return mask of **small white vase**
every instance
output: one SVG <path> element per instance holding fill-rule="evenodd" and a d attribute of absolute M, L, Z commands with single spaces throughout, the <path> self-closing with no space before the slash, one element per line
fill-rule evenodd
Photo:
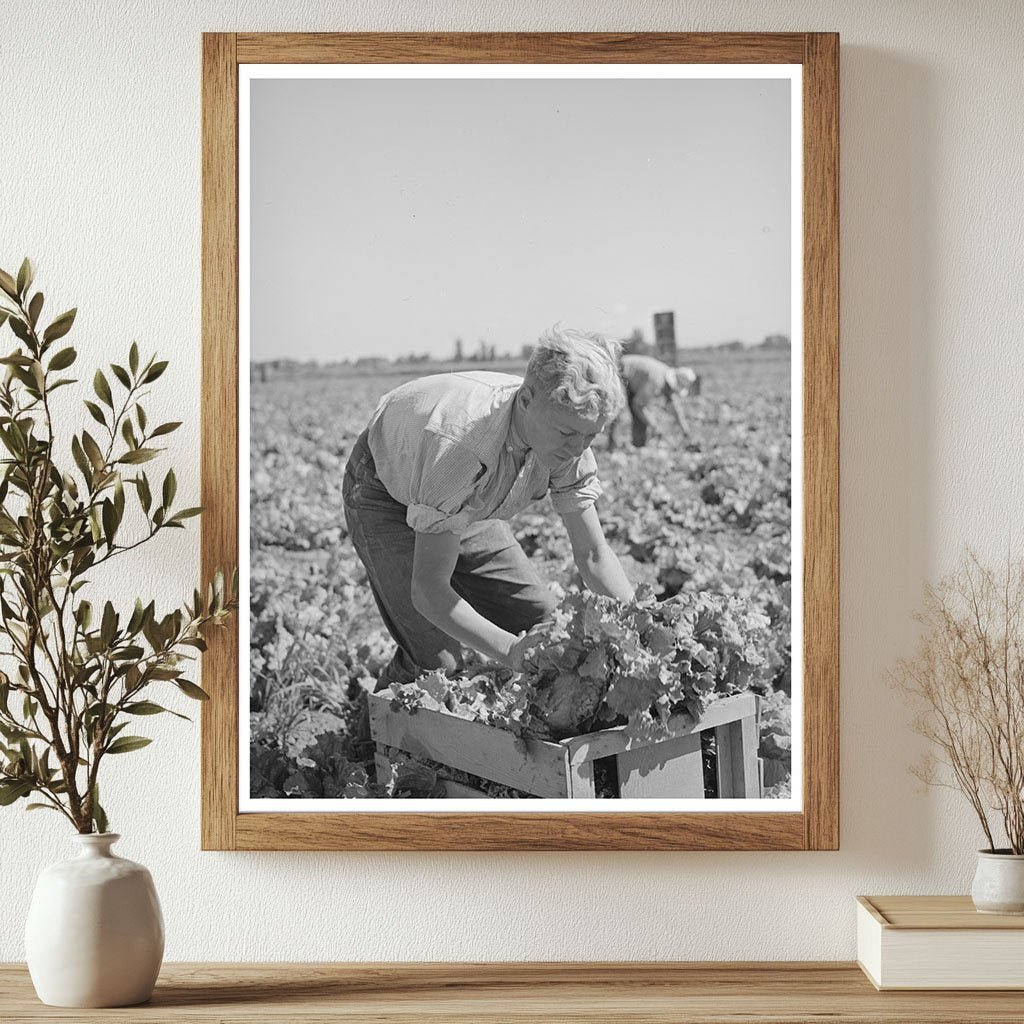
<path fill-rule="evenodd" d="M 979 851 L 977 868 L 971 891 L 972 899 L 977 910 L 982 913 L 1024 915 L 1024 855 L 1016 855 L 1007 851 Z"/>
<path fill-rule="evenodd" d="M 145 867 L 114 855 L 110 848 L 120 837 L 114 833 L 73 836 L 82 849 L 77 857 L 53 865 L 40 872 L 26 924 L 26 954 L 29 971 L 39 999 L 47 1005 L 68 1007 L 112 1007 L 133 1005 L 146 1001 L 152 993 L 162 962 L 164 942 L 163 918 L 151 875 Z"/>

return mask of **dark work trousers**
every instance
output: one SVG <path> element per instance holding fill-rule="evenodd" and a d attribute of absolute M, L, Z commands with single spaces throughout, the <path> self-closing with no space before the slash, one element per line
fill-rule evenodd
<path fill-rule="evenodd" d="M 461 659 L 461 644 L 423 617 L 414 607 L 411 594 L 415 533 L 406 522 L 407 507 L 394 499 L 379 480 L 364 430 L 350 454 L 343 483 L 343 499 L 348 528 L 355 549 L 364 566 L 379 612 L 398 649 L 378 678 L 378 691 L 395 682 L 408 682 L 429 669 L 457 667 Z M 548 617 L 557 602 L 503 520 L 486 520 L 471 526 L 461 534 L 460 551 L 451 582 L 453 589 L 481 615 L 510 633 L 518 634 Z"/>
<path fill-rule="evenodd" d="M 651 423 L 643 403 L 639 399 L 631 386 L 627 383 L 625 388 L 626 392 L 627 402 L 631 417 L 632 441 L 634 447 L 641 448 L 646 445 L 648 438 L 648 433 Z"/>

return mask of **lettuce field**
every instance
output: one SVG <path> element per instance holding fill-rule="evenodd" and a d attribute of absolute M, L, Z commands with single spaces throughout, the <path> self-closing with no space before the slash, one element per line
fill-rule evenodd
<path fill-rule="evenodd" d="M 584 671 L 553 668 L 549 675 L 568 684 L 579 722 L 598 727 L 615 719 L 657 727 L 657 709 L 699 708 L 717 696 L 750 688 L 763 696 L 760 745 L 767 797 L 790 795 L 790 545 L 791 500 L 789 351 L 755 350 L 686 352 L 687 362 L 703 375 L 702 394 L 686 399 L 687 431 L 684 438 L 664 408 L 651 410 L 661 432 L 641 451 L 629 444 L 628 413 L 619 421 L 614 451 L 602 437 L 595 445 L 604 493 L 597 508 L 607 537 L 642 596 L 638 606 L 622 613 L 582 594 L 563 527 L 545 500 L 512 522 L 517 538 L 567 609 L 545 635 L 564 658 L 576 621 L 607 632 L 615 620 L 631 623 L 677 666 L 659 691 L 656 672 L 643 674 L 654 689 L 607 684 L 608 664 L 622 662 L 622 644 L 608 640 L 609 661 L 594 660 L 592 636 L 587 643 L 597 696 L 580 711 Z M 404 760 L 389 780 L 377 779 L 367 725 L 365 695 L 393 649 L 347 535 L 341 493 L 347 453 L 384 392 L 423 372 L 345 375 L 327 370 L 254 378 L 251 384 L 250 513 L 250 700 L 252 797 L 437 796 L 444 766 Z M 519 731 L 538 725 L 523 709 L 558 703 L 555 690 L 526 690 L 507 671 L 474 676 L 468 671 L 462 679 L 440 680 L 435 673 L 395 697 L 403 705 L 442 700 L 449 707 Z M 537 680 L 555 659 L 543 648 L 533 660 Z M 493 796 L 517 796 L 501 787 L 484 787 Z M 635 661 L 620 678 L 641 676 Z"/>

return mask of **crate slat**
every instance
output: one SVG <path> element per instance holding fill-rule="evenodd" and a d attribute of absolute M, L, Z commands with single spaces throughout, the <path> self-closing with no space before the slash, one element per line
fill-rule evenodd
<path fill-rule="evenodd" d="M 563 745 L 530 739 L 527 754 L 516 748 L 516 737 L 510 733 L 485 724 L 430 710 L 420 710 L 413 714 L 405 710 L 391 711 L 389 695 L 369 694 L 369 707 L 371 732 L 376 743 L 398 748 L 416 757 L 426 758 L 492 781 L 544 797 L 564 798 L 568 796 L 568 763 Z"/>
<path fill-rule="evenodd" d="M 758 734 L 756 717 L 748 717 L 715 728 L 719 798 L 759 798 L 761 794 L 760 780 L 758 768 Z"/>
<path fill-rule="evenodd" d="M 594 762 L 590 761 L 578 764 L 570 764 L 567 759 L 566 763 L 569 777 L 569 796 L 575 799 L 596 799 L 596 792 L 594 776 Z"/>
<path fill-rule="evenodd" d="M 690 733 L 655 745 L 628 750 L 617 755 L 620 798 L 704 799 L 704 782 L 700 733 Z"/>
<path fill-rule="evenodd" d="M 376 776 L 378 785 L 384 786 L 390 782 L 394 769 L 382 746 L 378 744 L 375 753 Z"/>
<path fill-rule="evenodd" d="M 444 779 L 444 785 L 446 798 L 453 799 L 490 799 L 490 797 L 483 791 L 452 780 Z"/>
<path fill-rule="evenodd" d="M 696 723 L 687 713 L 670 718 L 669 733 L 673 737 L 696 733 L 748 717 L 755 718 L 758 712 L 758 697 L 753 694 L 740 694 L 713 702 L 703 717 Z M 627 726 L 617 726 L 600 731 L 566 739 L 561 742 L 569 751 L 570 760 L 573 764 L 619 754 L 630 749 L 650 745 L 650 740 L 628 738 L 626 734 Z"/>

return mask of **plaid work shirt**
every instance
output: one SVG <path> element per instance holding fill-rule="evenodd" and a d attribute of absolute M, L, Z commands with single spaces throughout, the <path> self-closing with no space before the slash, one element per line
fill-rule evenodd
<path fill-rule="evenodd" d="M 425 533 L 460 532 L 473 523 L 487 519 L 508 519 L 550 492 L 555 509 L 561 513 L 585 509 L 594 504 L 601 493 L 595 457 L 589 447 L 578 457 L 551 470 L 539 462 L 512 430 L 512 412 L 522 378 L 502 373 L 473 371 L 434 375 L 410 381 L 384 395 L 368 425 L 368 442 L 380 481 L 395 500 L 407 508 L 406 522 L 415 531 Z"/>

